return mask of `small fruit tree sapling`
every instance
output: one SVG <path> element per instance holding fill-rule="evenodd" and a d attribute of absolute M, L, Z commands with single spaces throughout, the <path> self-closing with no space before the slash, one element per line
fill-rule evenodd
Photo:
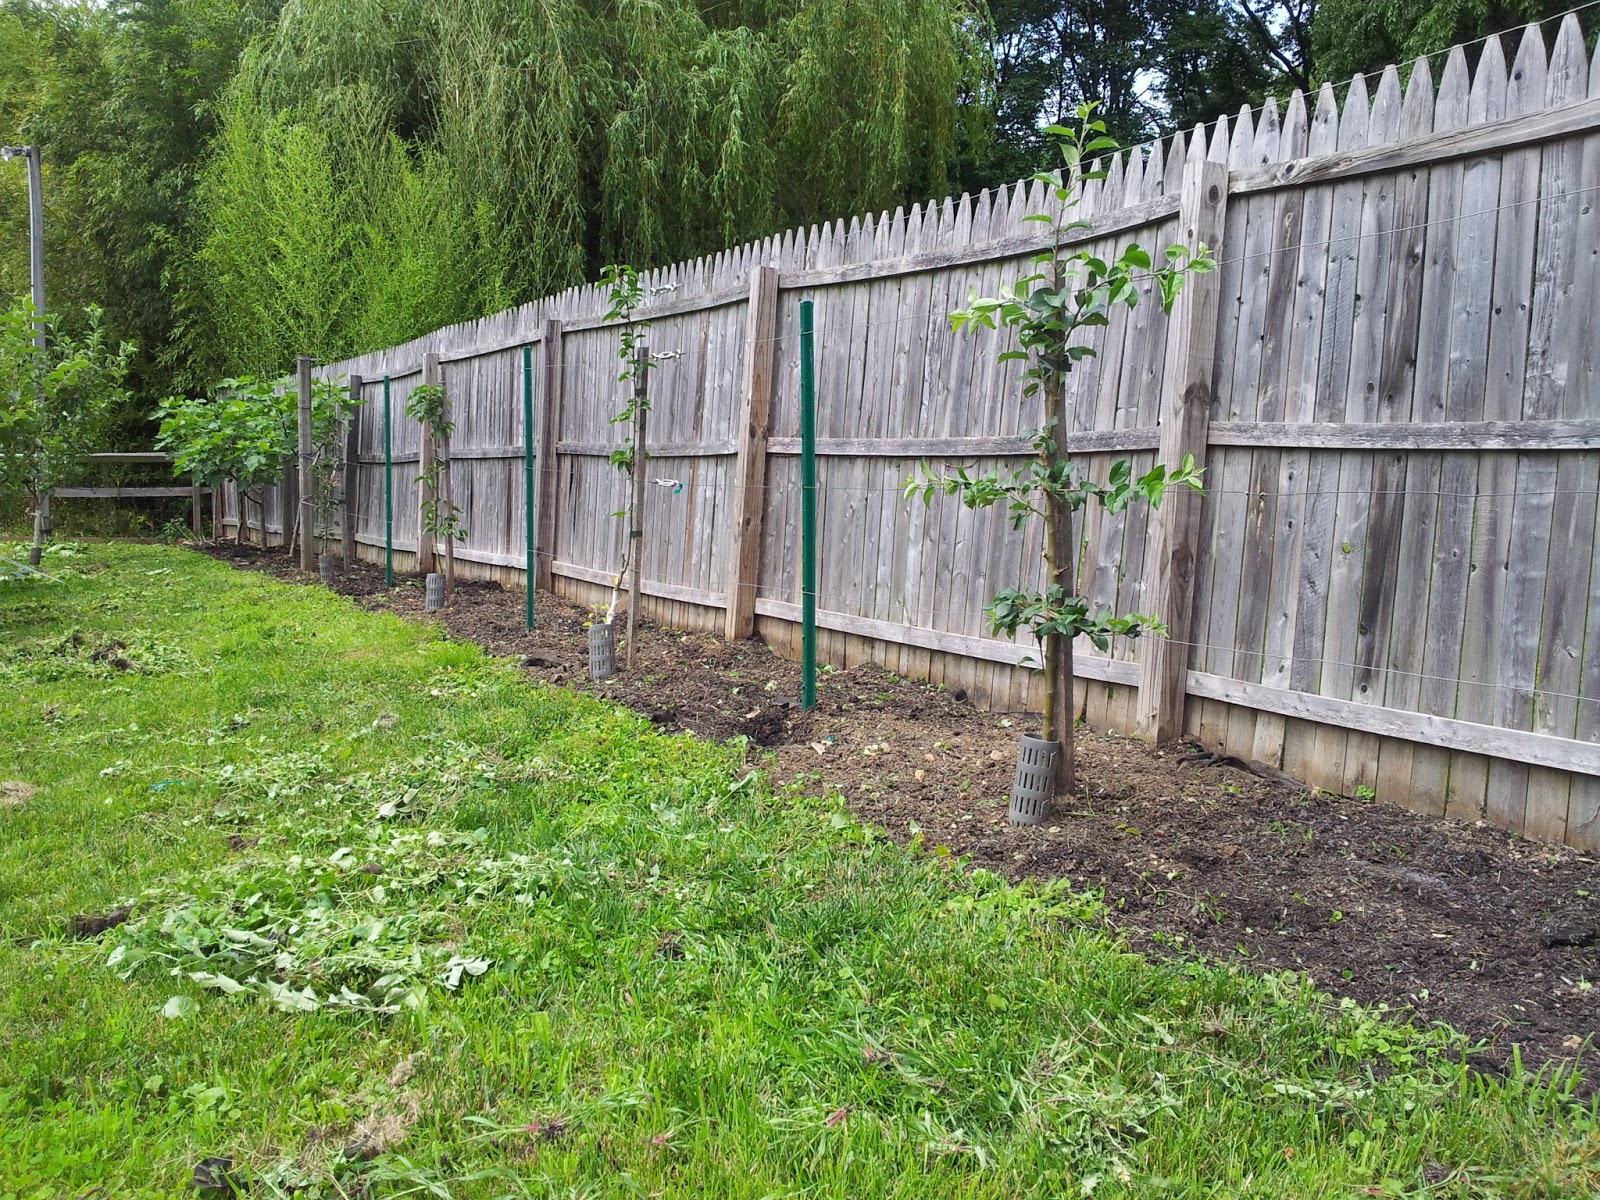
<path fill-rule="evenodd" d="M 1114 305 L 1136 306 L 1143 286 L 1154 285 L 1164 311 L 1170 311 L 1188 275 L 1216 269 L 1207 246 L 1172 245 L 1158 260 L 1138 245 L 1128 245 L 1115 259 L 1092 252 L 1085 236 L 1091 224 L 1074 217 L 1083 183 L 1105 175 L 1094 159 L 1116 149 L 1090 104 L 1079 108 L 1075 125 L 1048 127 L 1063 154 L 1063 167 L 1035 176 L 1057 201 L 1059 212 L 1028 217 L 1052 227 L 1052 246 L 1035 259 L 1034 270 L 993 297 L 971 296 L 968 306 L 948 314 L 954 330 L 1013 330 L 1018 348 L 1002 352 L 999 360 L 1024 362 L 1022 396 L 1043 398 L 1043 422 L 1030 436 L 1035 456 L 1016 471 L 975 474 L 962 467 L 952 475 L 932 472 L 925 463 L 906 487 L 907 495 L 930 502 L 935 492 L 957 497 L 970 509 L 1004 504 L 1018 529 L 1037 516 L 1044 524 L 1042 588 L 1021 584 L 997 592 L 988 610 L 994 632 L 1014 636 L 1025 628 L 1038 640 L 1044 660 L 1045 704 L 1041 738 L 1059 744 L 1052 794 L 1060 798 L 1075 789 L 1072 737 L 1072 642 L 1082 634 L 1104 651 L 1113 637 L 1165 632 L 1157 614 L 1091 612 L 1088 600 L 1077 592 L 1072 518 L 1092 501 L 1117 514 L 1140 499 L 1158 506 L 1169 486 L 1202 486 L 1191 455 L 1172 468 L 1161 464 L 1136 478 L 1126 460 L 1113 465 L 1104 484 L 1096 483 L 1069 457 L 1065 443 L 1067 378 L 1077 364 L 1097 353 L 1083 335 L 1107 324 Z"/>
<path fill-rule="evenodd" d="M 462 523 L 458 507 L 454 504 L 449 446 L 455 427 L 449 416 L 447 391 L 440 383 L 415 386 L 408 398 L 406 414 L 424 426 L 436 449 L 433 458 L 417 481 L 424 489 L 425 498 L 421 508 L 422 535 L 436 540 L 442 538 L 445 543 L 445 586 L 447 595 L 453 596 L 455 584 L 455 541 L 469 536 Z"/>
<path fill-rule="evenodd" d="M 603 269 L 601 280 L 609 294 L 608 320 L 621 322 L 617 356 L 622 365 L 617 381 L 633 383 L 628 402 L 611 420 L 612 424 L 631 424 L 630 437 L 610 455 L 611 464 L 629 475 L 630 497 L 628 509 L 613 515 L 628 517 L 629 523 L 622 564 L 614 579 L 611 602 L 602 622 L 609 625 L 616 611 L 623 575 L 630 575 L 628 622 L 627 667 L 633 668 L 642 569 L 644 509 L 647 460 L 646 431 L 649 408 L 648 373 L 653 361 L 647 343 L 650 321 L 636 318 L 636 310 L 647 299 L 672 289 L 666 286 L 647 290 L 636 269 L 628 264 L 609 264 Z"/>
<path fill-rule="evenodd" d="M 128 394 L 124 383 L 135 348 L 130 343 L 112 344 L 103 325 L 99 308 L 87 309 L 87 330 L 77 338 L 62 332 L 54 317 L 36 313 L 29 298 L 0 310 L 0 511 L 15 503 L 26 504 L 34 513 L 34 535 L 29 557 L 30 566 L 37 569 L 50 531 L 49 504 L 50 493 L 82 469 L 82 455 L 96 448 Z M 45 350 L 36 342 L 41 325 L 45 332 Z"/>
<path fill-rule="evenodd" d="M 328 543 L 335 535 L 333 514 L 342 502 L 341 492 L 350 482 L 345 475 L 345 430 L 361 400 L 351 393 L 344 379 L 334 380 L 314 379 L 312 385 L 312 430 L 311 459 L 313 536 L 317 539 L 319 555 L 328 553 Z"/>

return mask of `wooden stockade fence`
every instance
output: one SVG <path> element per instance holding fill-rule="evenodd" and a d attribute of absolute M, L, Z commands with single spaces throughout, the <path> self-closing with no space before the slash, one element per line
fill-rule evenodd
<path fill-rule="evenodd" d="M 1201 235 L 1222 269 L 1194 282 L 1169 320 L 1150 297 L 1093 335 L 1098 354 L 1071 377 L 1069 446 L 1101 477 L 1120 456 L 1140 470 L 1190 451 L 1206 468 L 1207 494 L 1151 512 L 1090 513 L 1080 532 L 1082 587 L 1098 606 L 1161 613 L 1173 636 L 1077 657 L 1083 713 L 1097 730 L 1191 735 L 1329 790 L 1380 797 L 1591 849 L 1600 846 L 1600 382 L 1600 75 L 1571 16 L 1550 39 L 1530 26 L 1507 58 L 1499 40 L 1349 86 L 1341 105 L 1333 87 L 1120 154 L 1084 193 L 1085 240 L 1109 254 L 1130 238 L 1152 248 Z M 648 283 L 674 289 L 648 306 L 655 365 L 643 596 L 656 619 L 737 638 L 753 631 L 787 654 L 799 644 L 797 303 L 816 301 L 821 495 L 820 654 L 836 664 L 870 659 L 1005 710 L 1038 706 L 1031 647 L 992 638 L 983 611 L 996 588 L 1040 574 L 1038 528 L 1011 529 L 1003 511 L 906 502 L 900 488 L 919 460 L 985 469 L 1017 462 L 1041 413 L 1020 397 L 1017 365 L 996 363 L 1002 335 L 956 336 L 944 314 L 1021 273 L 1043 240 L 1024 216 L 1047 208 L 1033 185 L 812 229 L 653 273 Z M 465 572 L 519 583 L 524 550 L 522 347 L 533 345 L 539 585 L 585 602 L 603 600 L 622 559 L 626 479 L 606 459 L 625 434 L 609 420 L 625 403 L 605 296 L 592 285 L 320 370 L 359 381 L 352 514 L 361 555 L 383 555 L 382 377 L 392 377 L 397 547 L 416 551 L 419 427 L 400 415 L 423 371 L 439 372 L 453 403 L 455 492 L 469 535 L 457 550 Z M 275 493 L 263 524 L 283 526 Z"/>

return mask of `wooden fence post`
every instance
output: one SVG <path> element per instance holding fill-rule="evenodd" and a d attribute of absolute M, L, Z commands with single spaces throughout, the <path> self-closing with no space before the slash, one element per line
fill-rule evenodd
<path fill-rule="evenodd" d="M 191 496 L 191 509 L 192 529 L 196 544 L 202 543 L 203 537 L 202 494 L 202 483 L 198 474 L 193 474 L 191 478 L 192 485 Z"/>
<path fill-rule="evenodd" d="M 1139 734 L 1160 744 L 1182 735 L 1202 503 L 1200 495 L 1186 486 L 1168 492 L 1161 507 L 1151 515 L 1146 566 L 1149 601 L 1146 611 L 1156 614 L 1170 629 L 1167 637 L 1144 641 L 1138 704 Z M 1207 446 L 1221 286 L 1221 270 L 1189 277 L 1172 311 L 1167 330 L 1165 371 L 1160 411 L 1159 462 L 1173 469 L 1189 454 L 1203 468 Z M 1184 240 L 1192 248 L 1202 243 L 1220 259 L 1227 201 L 1228 171 L 1225 164 L 1198 160 L 1185 165 L 1179 214 Z"/>
<path fill-rule="evenodd" d="M 559 426 L 562 391 L 562 323 L 555 320 L 545 320 L 541 337 L 544 363 L 544 394 L 537 439 L 535 460 L 537 489 L 536 587 L 541 590 L 553 591 L 553 565 L 555 549 L 557 489 L 556 437 Z"/>
<path fill-rule="evenodd" d="M 297 359 L 298 439 L 298 523 L 300 531 L 299 560 L 301 570 L 309 572 L 315 568 L 315 550 L 313 539 L 315 518 L 316 486 L 313 479 L 312 412 L 312 374 L 313 358 L 302 354 Z M 285 520 L 290 519 L 286 509 Z"/>
<path fill-rule="evenodd" d="M 341 551 L 345 569 L 352 567 L 356 560 L 356 533 L 355 516 L 356 474 L 359 468 L 359 432 L 358 425 L 364 382 L 362 376 L 352 374 L 348 381 L 350 401 L 345 410 L 345 436 L 340 476 L 342 492 L 341 517 Z"/>
<path fill-rule="evenodd" d="M 422 574 L 433 573 L 436 563 L 434 538 L 427 531 L 426 511 L 434 499 L 433 489 L 428 482 L 430 472 L 434 464 L 437 448 L 428 426 L 423 424 L 420 430 L 420 447 L 418 471 L 418 506 L 417 571 Z M 422 386 L 437 386 L 441 383 L 442 372 L 438 353 L 430 352 L 424 355 L 421 382 Z"/>
<path fill-rule="evenodd" d="M 759 581 L 770 404 L 772 389 L 779 274 L 777 268 L 762 265 L 751 271 L 746 350 L 740 409 L 733 520 L 727 571 L 727 602 L 725 636 L 730 643 L 745 640 L 754 633 L 755 607 Z"/>

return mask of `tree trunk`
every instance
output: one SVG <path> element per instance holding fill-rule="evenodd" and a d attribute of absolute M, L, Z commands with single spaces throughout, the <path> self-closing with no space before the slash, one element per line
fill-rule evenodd
<path fill-rule="evenodd" d="M 50 495 L 48 490 L 41 490 L 35 510 L 33 536 L 29 556 L 29 566 L 38 569 L 41 564 L 44 543 L 51 537 Z"/>
<path fill-rule="evenodd" d="M 1072 639 L 1053 634 L 1044 640 L 1045 705 L 1042 738 L 1060 743 L 1053 797 L 1060 799 L 1075 792 L 1073 647 Z M 1073 566 L 1075 558 L 1070 507 L 1066 503 L 1047 497 L 1049 515 L 1045 529 L 1046 591 L 1058 585 L 1067 596 L 1074 594 Z M 1064 378 L 1051 379 L 1045 389 L 1046 417 L 1056 422 L 1051 431 L 1054 449 L 1045 456 L 1046 466 L 1053 469 L 1067 462 Z"/>

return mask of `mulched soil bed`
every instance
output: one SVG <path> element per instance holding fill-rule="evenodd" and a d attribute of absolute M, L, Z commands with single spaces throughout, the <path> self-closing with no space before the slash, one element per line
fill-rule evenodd
<path fill-rule="evenodd" d="M 800 779 L 841 792 L 858 815 L 904 841 L 915 835 L 1009 877 L 1066 877 L 1079 887 L 1103 889 L 1117 927 L 1137 949 L 1303 971 L 1332 995 L 1408 1009 L 1419 1023 L 1442 1021 L 1490 1043 L 1479 1065 L 1501 1067 L 1519 1045 L 1526 1064 L 1571 1058 L 1600 1027 L 1600 866 L 1595 859 L 1479 825 L 1420 816 L 1390 804 L 1313 793 L 1227 766 L 1185 764 L 1192 747 L 1154 748 L 1134 740 L 1084 733 L 1078 745 L 1081 798 L 1044 828 L 1023 831 L 1006 826 L 1006 802 L 1019 734 L 1032 724 L 1023 714 L 984 713 L 936 688 L 898 678 L 870 665 L 823 673 L 817 710 L 798 712 L 799 668 L 753 640 L 739 646 L 642 622 L 636 672 L 597 685 L 588 681 L 584 609 L 541 593 L 536 633 L 524 632 L 524 597 L 491 584 L 463 583 L 441 619 L 450 634 L 522 659 L 531 676 L 604 695 L 644 713 L 660 727 L 717 739 L 748 736 L 751 756 L 780 781 Z M 386 593 L 381 570 L 364 564 L 337 578 L 334 589 L 374 609 L 423 618 L 422 581 L 408 577 Z M 305 581 L 286 554 L 226 544 L 212 551 L 237 565 Z"/>

